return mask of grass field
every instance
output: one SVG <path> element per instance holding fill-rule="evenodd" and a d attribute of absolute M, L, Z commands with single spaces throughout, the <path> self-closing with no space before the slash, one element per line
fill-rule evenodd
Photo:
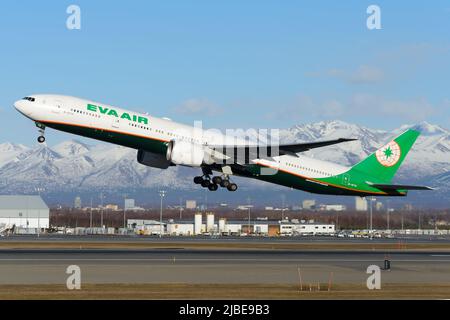
<path fill-rule="evenodd" d="M 329 291 L 327 284 L 320 284 L 320 292 L 316 283 L 311 289 L 307 285 L 301 292 L 298 286 L 278 284 L 265 285 L 255 284 L 230 285 L 226 284 L 89 284 L 82 286 L 81 290 L 68 290 L 62 285 L 8 285 L 0 287 L 0 299 L 108 299 L 236 299 L 446 299 L 450 298 L 450 283 L 435 286 L 427 284 L 415 285 L 393 284 L 385 285 L 379 290 L 368 290 L 364 284 L 334 285 Z"/>

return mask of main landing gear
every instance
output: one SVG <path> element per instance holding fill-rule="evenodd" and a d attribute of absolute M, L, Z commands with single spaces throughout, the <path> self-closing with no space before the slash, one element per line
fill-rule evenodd
<path fill-rule="evenodd" d="M 40 135 L 37 139 L 38 142 L 42 144 L 42 143 L 46 142 L 44 141 L 46 140 L 44 134 L 45 136 L 45 126 L 39 123 L 36 123 L 37 128 L 38 126 L 38 131 L 40 134 Z"/>
<path fill-rule="evenodd" d="M 225 188 L 229 191 L 233 192 L 237 190 L 238 188 L 237 184 L 230 182 L 229 177 L 227 176 L 215 176 L 211 178 L 209 174 L 205 174 L 202 176 L 197 176 L 193 179 L 195 184 L 200 184 L 202 187 L 207 188 L 211 191 L 217 191 L 219 186 L 223 188 Z"/>

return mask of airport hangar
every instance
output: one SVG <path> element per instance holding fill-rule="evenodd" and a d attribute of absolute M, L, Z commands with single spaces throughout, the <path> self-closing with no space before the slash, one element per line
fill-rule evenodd
<path fill-rule="evenodd" d="M 14 225 L 20 228 L 49 228 L 49 208 L 45 203 L 40 196 L 26 195 L 12 195 L 10 196 L 0 196 L 0 224 L 7 225 Z"/>

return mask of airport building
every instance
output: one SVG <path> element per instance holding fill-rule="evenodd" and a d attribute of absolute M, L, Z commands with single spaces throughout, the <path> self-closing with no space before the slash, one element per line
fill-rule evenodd
<path fill-rule="evenodd" d="M 49 208 L 45 203 L 40 196 L 31 196 L 14 195 L 10 196 L 0 196 L 0 225 L 14 226 L 20 228 L 33 229 L 41 229 L 49 227 Z"/>
<path fill-rule="evenodd" d="M 185 205 L 186 209 L 192 210 L 197 208 L 197 204 L 195 200 L 186 200 L 186 204 Z"/>
<path fill-rule="evenodd" d="M 320 205 L 319 208 L 320 211 L 344 211 L 347 209 L 345 205 L 339 204 L 323 204 L 325 205 Z"/>
<path fill-rule="evenodd" d="M 125 199 L 124 200 L 124 210 L 129 211 L 134 211 L 132 212 L 141 211 L 145 211 L 145 209 L 141 207 L 137 206 L 136 207 L 135 199 L 127 198 Z"/>
<path fill-rule="evenodd" d="M 119 206 L 116 204 L 107 204 L 104 208 L 107 210 L 117 211 L 119 210 Z"/>
<path fill-rule="evenodd" d="M 164 235 L 166 232 L 166 224 L 163 222 L 161 227 L 161 223 L 159 221 L 153 220 L 131 219 L 127 219 L 127 225 L 129 229 L 133 229 L 137 234 L 144 235 L 157 235 L 161 234 L 161 231 Z"/>
<path fill-rule="evenodd" d="M 192 223 L 186 222 L 188 223 L 182 222 L 178 222 L 176 223 L 168 223 L 167 226 L 167 234 L 169 235 L 182 236 L 189 236 L 194 235 L 194 224 Z"/>
<path fill-rule="evenodd" d="M 304 200 L 302 203 L 302 205 L 303 209 L 307 210 L 311 210 L 315 209 L 316 202 L 315 200 L 307 199 L 309 200 Z"/>
<path fill-rule="evenodd" d="M 228 221 L 224 218 L 220 218 L 217 224 L 213 213 L 208 213 L 205 215 L 198 213 L 194 216 L 194 221 L 178 221 L 170 220 L 163 224 L 163 233 L 167 235 L 180 236 L 209 235 L 234 236 L 245 235 L 276 236 L 313 235 L 331 235 L 335 233 L 335 225 L 318 223 L 311 221 L 286 220 L 282 221 L 272 220 L 242 220 Z M 159 221 L 151 220 L 134 220 L 128 219 L 128 227 L 135 230 L 135 233 L 149 235 L 159 235 L 161 231 L 161 227 Z"/>

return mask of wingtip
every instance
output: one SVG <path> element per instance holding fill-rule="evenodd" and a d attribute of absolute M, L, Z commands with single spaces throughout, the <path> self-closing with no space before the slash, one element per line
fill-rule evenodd
<path fill-rule="evenodd" d="M 426 186 L 422 186 L 422 190 L 432 190 L 430 191 L 435 190 L 438 188 Z"/>

